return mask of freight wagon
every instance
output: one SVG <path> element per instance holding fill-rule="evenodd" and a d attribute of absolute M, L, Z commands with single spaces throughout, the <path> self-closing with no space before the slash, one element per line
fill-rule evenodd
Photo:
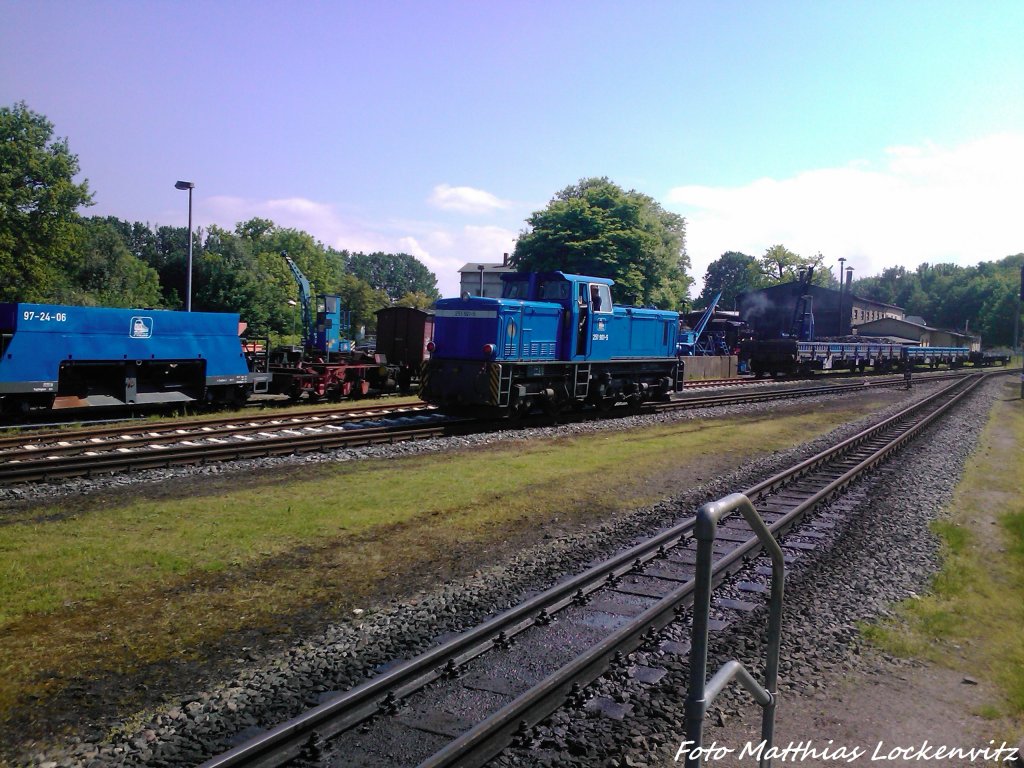
<path fill-rule="evenodd" d="M 377 311 L 376 352 L 387 365 L 394 368 L 398 386 L 402 392 L 409 392 L 419 381 L 419 375 L 423 365 L 430 357 L 428 346 L 434 335 L 434 312 L 421 309 L 397 306 L 384 308 Z"/>
<path fill-rule="evenodd" d="M 239 335 L 245 327 L 237 314 L 87 307 L 23 303 L 0 303 L 0 408 L 11 414 L 39 408 L 191 402 L 240 405 L 254 392 L 265 392 L 270 376 L 255 355 L 247 355 Z"/>

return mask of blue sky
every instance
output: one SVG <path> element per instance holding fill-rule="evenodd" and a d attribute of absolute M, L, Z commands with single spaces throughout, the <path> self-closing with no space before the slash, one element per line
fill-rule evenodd
<path fill-rule="evenodd" d="M 1024 159 L 1024 2 L 442 2 L 61 2 L 0 0 L 0 105 L 22 101 L 47 116 L 77 155 L 96 198 L 88 213 L 173 225 L 186 224 L 186 197 L 172 187 L 177 178 L 195 181 L 195 223 L 227 226 L 256 215 L 303 229 L 337 249 L 409 251 L 433 269 L 446 296 L 457 292 L 457 269 L 466 261 L 497 261 L 510 249 L 526 218 L 566 185 L 595 174 L 650 195 L 688 220 L 688 247 L 698 285 L 708 263 L 728 249 L 759 255 L 778 242 L 806 256 L 821 251 L 829 265 L 844 255 L 860 277 L 894 264 L 948 261 L 970 264 L 1024 251 L 1020 190 Z"/>

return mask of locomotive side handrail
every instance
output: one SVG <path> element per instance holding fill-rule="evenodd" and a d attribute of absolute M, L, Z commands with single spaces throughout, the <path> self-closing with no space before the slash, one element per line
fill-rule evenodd
<path fill-rule="evenodd" d="M 732 679 L 737 678 L 762 708 L 761 736 L 764 746 L 760 763 L 761 768 L 770 768 L 776 704 L 785 572 L 783 554 L 779 545 L 746 495 L 735 493 L 704 505 L 698 511 L 695 535 L 698 543 L 694 597 L 693 631 L 691 644 L 689 692 L 686 701 L 686 768 L 700 768 L 704 718 L 710 704 Z M 713 547 L 719 522 L 739 510 L 772 559 L 772 573 L 765 680 L 763 688 L 738 660 L 731 660 L 722 666 L 710 681 L 706 681 L 709 625 L 712 576 Z"/>

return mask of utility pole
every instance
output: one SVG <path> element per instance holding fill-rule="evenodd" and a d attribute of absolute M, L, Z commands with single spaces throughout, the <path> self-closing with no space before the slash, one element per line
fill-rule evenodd
<path fill-rule="evenodd" d="M 1021 308 L 1021 304 L 1024 299 L 1024 265 L 1022 265 L 1020 272 L 1021 281 L 1016 310 L 1014 317 L 1014 333 L 1013 354 L 1019 354 L 1018 341 L 1019 338 L 1018 333 L 1020 322 Z M 1020 395 L 1021 399 L 1024 400 L 1024 368 L 1022 368 L 1020 383 L 1021 388 Z"/>
<path fill-rule="evenodd" d="M 840 265 L 839 272 L 839 302 L 838 313 L 837 336 L 842 336 L 843 324 L 843 313 L 842 315 L 844 284 L 843 286 L 844 276 L 844 268 L 846 257 L 839 257 L 838 260 Z"/>

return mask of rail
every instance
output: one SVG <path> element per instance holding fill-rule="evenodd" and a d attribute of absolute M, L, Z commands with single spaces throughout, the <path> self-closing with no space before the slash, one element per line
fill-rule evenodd
<path fill-rule="evenodd" d="M 686 703 L 686 768 L 700 768 L 703 722 L 708 707 L 732 679 L 737 678 L 762 708 L 762 736 L 761 768 L 770 768 L 770 749 L 773 743 L 780 647 L 785 570 L 782 550 L 747 496 L 735 493 L 720 500 L 703 505 L 698 512 L 695 535 L 698 541 L 689 691 Z M 719 523 L 738 509 L 772 559 L 772 571 L 765 681 L 763 688 L 738 660 L 731 660 L 722 666 L 710 681 L 706 681 L 708 642 L 713 561 L 713 548 Z"/>

